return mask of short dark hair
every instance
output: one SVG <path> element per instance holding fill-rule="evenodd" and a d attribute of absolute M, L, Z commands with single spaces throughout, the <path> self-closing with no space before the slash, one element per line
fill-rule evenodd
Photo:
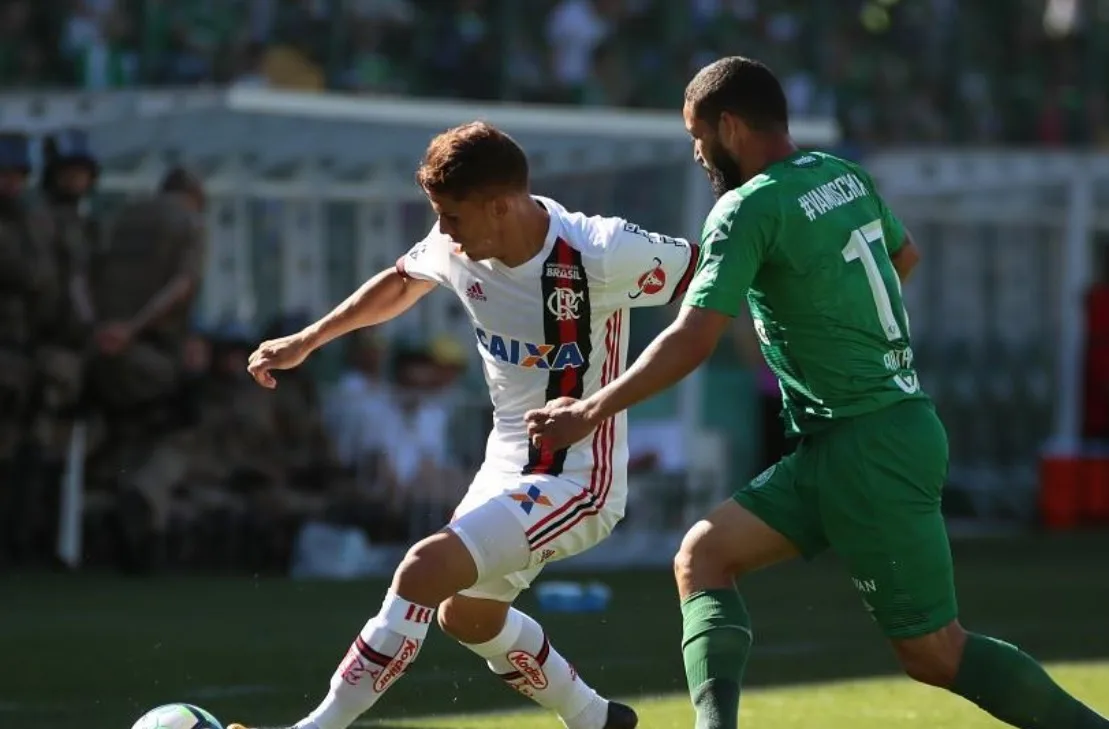
<path fill-rule="evenodd" d="M 173 166 L 164 176 L 160 185 L 160 191 L 164 193 L 177 193 L 195 196 L 199 201 L 203 202 L 205 197 L 203 181 L 198 175 L 188 168 L 181 166 Z"/>
<path fill-rule="evenodd" d="M 788 131 L 788 108 L 784 90 L 774 73 L 763 63 L 740 55 L 720 59 L 702 68 L 686 87 L 684 98 L 686 104 L 690 105 L 695 117 L 715 124 L 723 112 L 729 112 L 739 117 L 753 129 L 759 131 Z"/>
<path fill-rule="evenodd" d="M 417 183 L 428 193 L 462 199 L 475 192 L 527 192 L 529 187 L 529 165 L 523 149 L 508 135 L 488 123 L 477 121 L 449 129 L 432 139 L 416 174 Z"/>

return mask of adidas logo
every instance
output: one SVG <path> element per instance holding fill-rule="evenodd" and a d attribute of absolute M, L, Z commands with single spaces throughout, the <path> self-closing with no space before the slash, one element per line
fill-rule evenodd
<path fill-rule="evenodd" d="M 476 281 L 468 287 L 466 291 L 466 295 L 468 299 L 478 301 L 487 301 L 487 298 L 480 283 Z"/>

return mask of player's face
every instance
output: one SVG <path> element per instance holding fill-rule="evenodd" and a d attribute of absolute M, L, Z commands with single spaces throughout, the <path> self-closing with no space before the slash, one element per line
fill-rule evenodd
<path fill-rule="evenodd" d="M 695 160 L 705 169 L 714 193 L 718 198 L 743 184 L 745 178 L 739 165 L 725 146 L 721 133 L 722 123 L 713 125 L 695 115 L 691 106 L 687 104 L 682 111 L 686 127 L 693 140 Z"/>
<path fill-rule="evenodd" d="M 464 199 L 427 194 L 433 209 L 438 217 L 440 231 L 449 236 L 463 253 L 472 260 L 483 260 L 494 257 L 500 252 L 500 220 L 496 199 L 483 195 L 471 195 Z"/>

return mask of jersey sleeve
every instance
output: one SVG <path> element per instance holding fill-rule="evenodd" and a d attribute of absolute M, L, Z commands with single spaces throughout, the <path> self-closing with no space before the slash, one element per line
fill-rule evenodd
<path fill-rule="evenodd" d="M 449 241 L 434 229 L 424 239 L 417 243 L 404 255 L 399 258 L 395 264 L 397 272 L 404 277 L 429 281 L 445 286 L 449 280 Z"/>
<path fill-rule="evenodd" d="M 621 296 L 629 307 L 640 307 L 664 305 L 679 299 L 687 290 L 696 266 L 699 246 L 686 240 L 647 231 L 630 222 L 619 220 L 614 234 L 607 247 L 605 265 L 607 288 Z"/>
<path fill-rule="evenodd" d="M 685 305 L 716 311 L 732 317 L 738 316 L 743 309 L 746 295 L 757 273 L 769 254 L 773 238 L 773 217 L 748 201 L 726 203 L 727 199 L 723 198 L 707 220 L 703 231 L 699 262 L 685 299 Z M 721 204 L 727 205 L 722 211 Z"/>

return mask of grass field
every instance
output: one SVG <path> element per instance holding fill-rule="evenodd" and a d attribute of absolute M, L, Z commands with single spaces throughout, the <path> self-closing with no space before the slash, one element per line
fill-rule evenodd
<path fill-rule="evenodd" d="M 0 727 L 7 729 L 127 729 L 138 714 L 156 703 L 183 699 L 199 703 L 225 719 L 277 725 L 295 720 L 315 703 L 352 636 L 380 602 L 381 583 L 311 583 L 268 578 L 176 576 L 139 581 L 104 575 L 61 576 L 37 574 L 0 575 Z M 891 683 L 851 680 L 895 674 L 895 664 L 834 559 L 789 565 L 752 577 L 743 587 L 755 624 L 756 648 L 747 673 L 752 690 L 743 703 L 749 726 L 769 728 L 800 726 L 852 729 L 894 725 L 967 728 L 991 726 L 960 701 L 895 678 Z M 1059 680 L 1104 713 L 1109 708 L 1109 533 L 964 542 L 955 546 L 963 619 L 968 626 L 1015 642 L 1045 661 L 1070 662 L 1058 670 Z M 527 597 L 520 604 L 544 623 L 553 640 L 591 682 L 606 694 L 625 697 L 675 696 L 641 702 L 644 729 L 689 726 L 679 650 L 680 620 L 669 575 L 652 571 L 597 575 L 614 589 L 613 605 L 602 615 L 543 615 Z M 414 669 L 377 707 L 370 726 L 554 729 L 560 724 L 544 715 L 425 719 L 526 708 L 526 703 L 491 677 L 475 657 L 435 633 Z"/>
<path fill-rule="evenodd" d="M 798 687 L 754 689 L 742 697 L 741 726 L 762 729 L 886 729 L 892 726 L 923 727 L 930 729 L 989 729 L 1003 726 L 967 703 L 903 679 L 886 678 L 812 684 Z M 557 729 L 562 725 L 545 713 L 529 712 L 487 716 L 455 716 L 395 723 L 391 726 L 417 729 Z M 1068 689 L 1089 702 L 1104 707 L 1109 706 L 1109 662 L 1050 665 L 1052 672 Z M 636 702 L 644 729 L 690 729 L 694 717 L 685 695 L 665 698 L 653 698 Z M 381 728 L 381 724 L 366 722 L 365 726 Z"/>

